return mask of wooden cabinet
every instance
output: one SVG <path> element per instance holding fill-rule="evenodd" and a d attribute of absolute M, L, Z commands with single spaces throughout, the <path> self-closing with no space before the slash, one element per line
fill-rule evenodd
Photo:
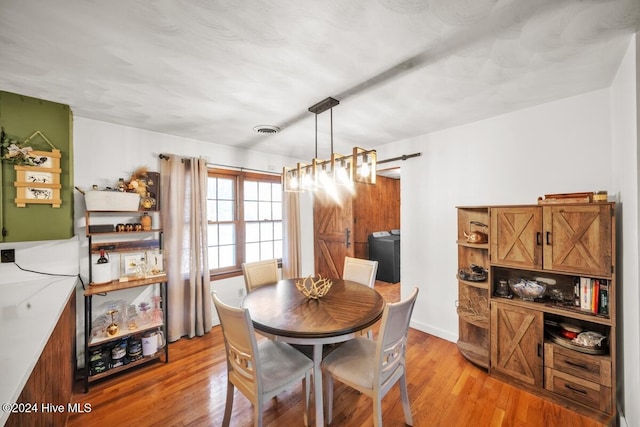
<path fill-rule="evenodd" d="M 470 243 L 466 237 L 471 231 L 480 231 L 477 224 L 489 224 L 489 207 L 457 207 L 458 221 L 457 237 L 456 241 L 458 248 L 458 290 L 457 313 L 459 317 L 459 334 L 457 344 L 459 351 L 470 361 L 487 369 L 489 365 L 489 285 L 490 281 L 489 258 L 489 243 Z M 468 277 L 466 273 L 472 274 L 471 265 L 479 266 L 485 270 L 485 278 L 479 281 L 480 277 Z"/>
<path fill-rule="evenodd" d="M 490 265 L 486 290 L 490 311 L 488 330 L 469 328 L 470 321 L 460 309 L 460 304 L 470 288 L 483 289 L 481 284 L 472 285 L 458 279 L 459 299 L 460 351 L 472 361 L 477 363 L 466 349 L 471 343 L 479 347 L 490 343 L 488 367 L 490 374 L 519 386 L 607 424 L 616 419 L 616 302 L 615 203 L 565 204 L 509 206 L 490 206 L 482 208 L 458 208 L 458 267 L 477 261 L 481 263 L 482 246 L 469 252 L 464 241 L 460 241 L 460 232 L 476 214 L 488 215 L 489 232 L 488 247 Z M 499 284 L 524 279 L 547 283 L 545 294 L 532 300 L 526 300 L 500 290 Z M 580 331 L 605 337 L 602 346 L 592 347 L 579 345 L 559 332 L 568 324 Z"/>
<path fill-rule="evenodd" d="M 57 323 L 27 381 L 16 402 L 34 410 L 27 412 L 15 412 L 10 415 L 5 426 L 59 426 L 66 425 L 72 393 L 75 367 L 76 298 L 74 290 L 62 312 Z M 53 410 L 54 407 L 63 409 L 57 411 Z M 43 410 L 48 407 L 49 411 Z"/>
<path fill-rule="evenodd" d="M 543 383 L 543 316 L 541 312 L 500 303 L 494 300 L 491 304 L 491 368 L 493 373 L 504 374 L 525 384 L 541 387 Z"/>
<path fill-rule="evenodd" d="M 499 207 L 492 208 L 491 223 L 491 252 L 492 264 L 533 269 L 543 269 L 594 275 L 610 275 L 612 266 L 611 261 L 612 256 L 611 221 L 613 210 L 610 204 L 575 205 Z"/>
<path fill-rule="evenodd" d="M 149 230 L 140 230 L 117 232 L 115 221 L 130 224 L 136 220 L 126 221 L 129 216 L 141 217 L 145 212 L 124 212 L 86 211 L 86 219 L 90 268 L 89 273 L 90 284 L 84 292 L 85 338 L 85 392 L 88 391 L 89 384 L 93 382 L 152 361 L 163 359 L 166 364 L 169 360 L 169 350 L 166 341 L 168 326 L 167 277 L 163 270 L 164 262 L 162 251 L 162 228 L 156 225 Z M 145 301 L 149 309 L 145 313 L 137 312 L 134 322 L 128 317 L 125 323 L 119 323 L 117 333 L 110 335 L 94 327 L 95 309 L 93 305 L 93 298 L 98 295 L 113 294 L 117 301 L 118 292 L 152 286 L 151 294 L 157 305 L 155 308 L 152 301 Z M 160 266 L 160 271 L 136 272 L 124 281 L 117 278 L 108 283 L 93 284 L 92 258 L 105 248 L 113 254 L 125 254 L 119 262 L 124 264 L 130 258 L 137 261 L 146 258 L 146 263 L 153 253 L 156 261 L 148 265 Z M 160 336 L 165 345 L 157 351 L 145 354 L 142 348 L 144 336 L 150 332 Z M 160 212 L 146 212 L 154 216 L 153 223 L 160 224 Z M 115 353 L 119 356 L 115 364 L 113 359 Z M 126 272 L 121 265 L 119 271 Z M 113 225 L 113 231 L 109 231 Z"/>

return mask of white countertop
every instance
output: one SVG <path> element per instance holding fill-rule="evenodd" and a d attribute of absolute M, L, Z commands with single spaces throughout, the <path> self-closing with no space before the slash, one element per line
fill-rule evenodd
<path fill-rule="evenodd" d="M 0 404 L 15 402 L 23 389 L 62 313 L 70 296 L 75 292 L 77 277 L 38 276 L 38 278 L 30 277 L 26 280 L 9 283 L 0 283 Z M 5 424 L 10 414 L 0 410 L 0 426 Z"/>

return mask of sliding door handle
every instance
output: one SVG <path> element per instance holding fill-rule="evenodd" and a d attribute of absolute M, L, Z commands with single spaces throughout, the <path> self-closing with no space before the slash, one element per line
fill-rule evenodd
<path fill-rule="evenodd" d="M 346 228 L 345 231 L 345 242 L 346 248 L 349 248 L 351 244 L 350 239 L 350 234 L 351 232 L 349 228 Z"/>

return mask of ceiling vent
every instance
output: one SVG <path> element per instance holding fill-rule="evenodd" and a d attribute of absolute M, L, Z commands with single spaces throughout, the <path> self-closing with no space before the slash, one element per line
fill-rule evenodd
<path fill-rule="evenodd" d="M 253 129 L 256 133 L 263 134 L 273 134 L 278 133 L 280 132 L 280 128 L 276 126 L 268 125 L 258 125 L 253 128 Z"/>

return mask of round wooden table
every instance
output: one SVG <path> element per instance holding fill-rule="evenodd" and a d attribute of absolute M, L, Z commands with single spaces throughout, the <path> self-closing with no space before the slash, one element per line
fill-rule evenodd
<path fill-rule="evenodd" d="M 295 287 L 295 279 L 280 281 L 271 285 L 261 286 L 245 296 L 242 306 L 249 310 L 255 330 L 272 339 L 293 344 L 308 345 L 313 347 L 314 377 L 314 393 L 316 405 L 316 426 L 324 426 L 322 379 L 320 364 L 322 360 L 322 348 L 324 344 L 341 342 L 354 338 L 358 332 L 370 327 L 381 318 L 385 303 L 381 295 L 372 288 L 365 285 L 340 279 L 332 279 L 333 285 L 327 294 L 319 300 L 308 299 Z"/>

